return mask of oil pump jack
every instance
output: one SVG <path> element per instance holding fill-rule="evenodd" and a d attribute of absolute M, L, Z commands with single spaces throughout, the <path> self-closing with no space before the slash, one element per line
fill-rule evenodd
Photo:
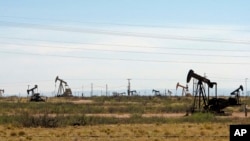
<path fill-rule="evenodd" d="M 40 102 L 38 101 L 44 102 L 45 100 L 41 98 L 39 93 L 36 93 L 34 92 L 36 88 L 37 90 L 38 86 L 36 85 L 32 88 L 27 90 L 27 94 L 29 95 L 30 91 L 32 95 L 31 96 L 30 101 L 31 101 Z"/>
<path fill-rule="evenodd" d="M 231 93 L 231 98 L 230 96 L 229 101 L 230 105 L 241 105 L 240 98 L 240 90 L 243 91 L 243 86 L 241 85 L 240 84 L 239 88 L 238 88 L 232 92 Z"/>
<path fill-rule="evenodd" d="M 152 94 L 153 92 L 155 96 L 161 96 L 160 91 L 158 90 L 153 89 L 152 92 Z"/>
<path fill-rule="evenodd" d="M 193 87 L 197 90 L 193 91 L 196 92 L 192 95 L 194 95 L 194 100 L 191 109 L 190 109 L 192 113 L 197 112 L 212 111 L 214 110 L 218 112 L 220 111 L 220 108 L 217 108 L 218 101 L 217 100 L 217 83 L 215 82 L 211 82 L 210 80 L 195 73 L 193 72 L 195 71 L 191 70 L 188 72 L 187 79 L 187 83 L 189 83 L 192 77 L 198 80 L 198 83 Z M 211 102 L 209 102 L 209 89 L 214 87 L 215 86 L 216 86 L 215 91 L 215 98 L 212 100 L 214 101 L 212 105 L 211 104 L 210 106 Z M 206 92 L 205 87 L 204 83 L 207 84 L 208 88 L 208 92 L 206 96 Z"/>
<path fill-rule="evenodd" d="M 188 86 L 184 86 L 182 85 L 178 82 L 176 86 L 176 92 L 179 86 L 180 87 L 182 88 L 182 96 L 185 96 L 183 95 L 187 96 L 188 95 L 187 91 L 188 93 Z"/>
<path fill-rule="evenodd" d="M 61 79 L 57 76 L 55 80 L 55 84 L 57 81 L 61 81 L 60 82 L 58 90 L 57 97 L 69 97 L 73 96 L 72 93 L 71 89 L 69 88 L 67 82 L 65 82 L 65 81 Z M 63 83 L 65 85 L 65 89 L 63 85 Z"/>
<path fill-rule="evenodd" d="M 0 97 L 2 97 L 3 92 L 4 94 L 4 89 L 0 89 Z"/>
<path fill-rule="evenodd" d="M 187 76 L 187 83 L 189 83 L 192 77 L 198 80 L 198 83 L 196 84 L 196 88 L 194 96 L 194 100 L 193 104 L 191 108 L 191 112 L 210 112 L 219 113 L 223 113 L 225 112 L 221 110 L 229 106 L 233 106 L 239 104 L 239 95 L 238 93 L 241 88 L 243 91 L 243 87 L 241 86 L 233 92 L 232 91 L 231 95 L 234 94 L 238 96 L 234 97 L 231 97 L 227 99 L 217 97 L 217 84 L 216 82 L 212 82 L 208 79 L 197 74 L 192 70 L 190 70 Z M 215 85 L 215 97 L 214 97 L 210 99 L 209 96 L 209 89 L 214 87 Z M 206 93 L 205 86 L 204 83 L 208 85 L 207 96 Z"/>

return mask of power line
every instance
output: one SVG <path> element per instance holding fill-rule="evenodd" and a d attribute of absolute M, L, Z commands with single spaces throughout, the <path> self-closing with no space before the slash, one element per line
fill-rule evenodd
<path fill-rule="evenodd" d="M 83 33 L 102 34 L 106 35 L 125 36 L 129 36 L 147 38 L 166 39 L 176 40 L 191 41 L 207 42 L 222 43 L 242 44 L 250 44 L 250 41 L 246 40 L 239 40 L 221 39 L 205 38 L 193 37 L 177 36 L 161 34 L 144 33 L 128 32 L 113 31 L 109 30 L 93 29 L 67 27 L 63 27 L 50 25 L 45 25 L 29 23 L 22 23 L 14 22 L 0 21 L 0 26 L 18 27 L 18 28 L 22 27 L 23 28 L 42 29 L 47 30 L 59 31 L 74 32 Z"/>
<path fill-rule="evenodd" d="M 74 42 L 58 41 L 49 40 L 35 39 L 22 38 L 10 37 L 0 37 L 0 38 L 14 40 L 34 41 L 44 42 L 61 43 L 71 44 L 82 45 L 88 45 L 105 46 L 123 47 L 132 48 L 141 48 L 146 49 L 144 48 L 156 49 L 173 50 L 185 50 L 202 51 L 215 51 L 222 52 L 220 51 L 227 52 L 250 52 L 250 50 L 244 49 L 220 49 L 216 48 L 212 49 L 196 48 L 192 48 L 188 47 L 189 48 L 177 47 L 168 47 L 150 46 L 132 45 L 117 44 L 113 44 L 95 43 L 78 42 Z M 3 41 L 2 43 L 4 43 Z M 12 43 L 13 45 L 13 42 Z"/>
<path fill-rule="evenodd" d="M 137 24 L 123 23 L 119 23 L 101 22 L 93 22 L 89 21 L 69 20 L 61 19 L 37 18 L 25 17 L 7 16 L 0 16 L 0 17 L 5 18 L 12 18 L 16 20 L 17 19 L 31 20 L 35 20 L 50 21 L 68 23 L 66 22 L 73 23 L 85 24 L 96 25 L 103 25 L 120 26 L 137 27 L 157 28 L 163 28 L 184 29 L 201 30 L 210 30 L 208 31 L 214 30 L 219 31 L 217 30 L 224 31 L 228 31 L 228 29 L 216 28 L 208 28 L 193 26 L 182 26 L 174 24 L 170 25 L 157 25 L 141 24 Z M 234 31 L 249 32 L 249 30 L 243 29 L 230 29 L 230 31 Z"/>
<path fill-rule="evenodd" d="M 250 58 L 250 56 L 242 55 L 220 55 L 202 54 L 186 53 L 177 53 L 161 52 L 154 52 L 138 51 L 129 51 L 119 50 L 103 49 L 93 49 L 81 47 L 70 47 L 55 46 L 39 45 L 26 45 L 24 46 L 38 47 L 42 47 L 58 49 L 62 49 L 79 50 L 96 51 L 108 52 L 125 53 L 129 53 L 144 54 L 148 54 L 153 55 L 151 54 L 166 55 L 185 56 L 196 56 L 217 57 L 222 57 L 245 58 Z M 14 43 L 16 44 L 11 43 L 7 43 L 7 44 L 23 46 L 24 45 L 20 44 Z"/>
<path fill-rule="evenodd" d="M 29 83 L 43 83 L 47 82 L 45 83 L 52 82 L 54 81 L 52 80 L 38 80 L 36 81 L 25 81 L 19 82 L 21 81 L 17 82 L 12 82 L 4 83 L 0 83 L 0 85 L 4 85 L 6 88 L 6 85 L 12 85 L 10 86 L 21 85 L 25 85 Z"/>
<path fill-rule="evenodd" d="M 57 57 L 67 58 L 84 59 L 101 60 L 112 60 L 125 61 L 142 62 L 146 62 L 151 63 L 149 62 L 160 63 L 170 63 L 183 64 L 187 63 L 194 64 L 216 64 L 233 65 L 249 65 L 250 63 L 248 62 L 236 62 L 238 63 L 232 62 L 208 62 L 190 61 L 182 61 L 164 60 L 150 60 L 136 59 L 132 59 L 116 58 L 98 57 L 75 56 L 67 55 L 63 55 L 49 54 L 31 53 L 23 52 L 5 51 L 0 51 L 0 53 L 11 54 L 28 55 L 40 56 Z"/>

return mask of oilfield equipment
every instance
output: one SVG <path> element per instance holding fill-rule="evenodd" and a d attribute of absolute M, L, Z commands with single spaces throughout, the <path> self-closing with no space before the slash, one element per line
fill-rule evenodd
<path fill-rule="evenodd" d="M 184 86 L 182 85 L 178 82 L 176 85 L 176 92 L 179 86 L 180 87 L 182 88 L 182 96 L 186 95 L 184 96 L 190 96 L 190 93 L 188 91 L 188 85 Z"/>
<path fill-rule="evenodd" d="M 112 95 L 115 96 L 125 96 L 127 94 L 124 92 L 121 93 L 117 92 L 112 92 Z"/>
<path fill-rule="evenodd" d="M 36 84 L 34 87 L 30 89 L 28 87 L 27 92 L 28 96 L 31 91 L 31 94 L 30 101 L 41 102 L 45 102 L 45 100 L 41 98 L 40 93 L 37 92 L 36 94 L 34 91 L 39 88 L 38 87 Z"/>
<path fill-rule="evenodd" d="M 4 89 L 0 89 L 0 97 L 2 97 L 3 92 L 4 94 Z"/>
<path fill-rule="evenodd" d="M 231 98 L 230 96 L 229 101 L 230 105 L 241 105 L 240 96 L 240 91 L 243 91 L 243 86 L 241 85 L 240 84 L 239 88 L 238 88 L 232 92 L 231 93 Z"/>
<path fill-rule="evenodd" d="M 131 87 L 130 82 L 131 79 L 127 79 L 128 81 L 128 85 L 127 89 L 128 87 L 127 92 L 129 97 L 131 94 L 130 95 L 131 89 L 130 91 Z"/>
<path fill-rule="evenodd" d="M 239 93 L 237 96 L 233 97 L 229 97 L 228 99 L 220 98 L 217 97 L 217 84 L 216 82 L 212 82 L 208 79 L 197 74 L 192 70 L 191 69 L 188 73 L 187 78 L 187 83 L 189 83 L 192 77 L 193 78 L 198 80 L 198 83 L 194 83 L 194 85 L 197 85 L 193 87 L 195 88 L 194 93 L 194 100 L 192 106 L 190 110 L 192 113 L 197 112 L 207 112 L 220 113 L 224 113 L 223 109 L 229 106 L 240 105 L 239 101 Z M 215 97 L 214 97 L 210 99 L 209 93 L 209 89 L 215 87 Z M 235 94 L 239 92 L 239 90 L 243 89 L 243 87 L 241 85 L 240 88 L 236 89 L 235 91 L 231 93 Z M 207 95 L 206 92 L 206 85 L 207 87 Z"/>
<path fill-rule="evenodd" d="M 67 83 L 67 82 L 61 79 L 57 76 L 55 80 L 55 84 L 57 81 L 60 81 L 57 94 L 56 96 L 59 97 L 69 97 L 73 96 L 72 93 L 72 92 Z"/>
<path fill-rule="evenodd" d="M 161 96 L 160 91 L 158 90 L 153 89 L 152 92 L 152 94 L 153 92 L 155 96 Z"/>
<path fill-rule="evenodd" d="M 173 92 L 169 90 L 168 91 L 168 95 L 171 96 Z"/>
<path fill-rule="evenodd" d="M 137 95 L 137 91 L 135 90 L 131 90 L 133 91 L 130 91 L 131 96 Z"/>

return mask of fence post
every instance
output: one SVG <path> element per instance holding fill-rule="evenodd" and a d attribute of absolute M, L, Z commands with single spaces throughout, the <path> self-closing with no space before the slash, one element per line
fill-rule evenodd
<path fill-rule="evenodd" d="M 247 105 L 245 103 L 244 106 L 245 117 L 247 117 L 247 111 L 248 113 L 247 109 Z"/>

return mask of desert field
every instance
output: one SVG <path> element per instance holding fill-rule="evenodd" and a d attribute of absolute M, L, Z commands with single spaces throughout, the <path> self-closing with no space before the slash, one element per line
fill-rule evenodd
<path fill-rule="evenodd" d="M 23 141 L 27 140 L 38 141 L 42 140 L 45 141 L 68 141 L 70 140 L 75 141 L 79 141 L 86 140 L 93 141 L 97 140 L 104 141 L 131 141 L 135 140 L 140 141 L 159 141 L 163 140 L 174 141 L 194 141 L 192 140 L 201 141 L 229 141 L 229 128 L 227 123 L 177 123 L 159 124 L 119 124 L 111 125 L 75 126 L 71 126 L 55 128 L 45 128 L 39 127 L 35 128 L 15 127 L 10 125 L 0 126 L 0 140 L 19 141 Z"/>
<path fill-rule="evenodd" d="M 93 97 L 79 98 L 75 97 L 69 98 L 48 98 L 46 102 L 29 102 L 28 98 L 8 97 L 0 98 L 0 140 L 13 141 L 41 141 L 66 141 L 70 140 L 77 141 L 87 140 L 92 141 L 96 140 L 105 141 L 160 141 L 164 140 L 171 141 L 229 141 L 229 125 L 236 124 L 245 124 L 250 123 L 250 118 L 245 116 L 242 106 L 232 107 L 226 107 L 225 112 L 230 114 L 226 116 L 218 116 L 211 113 L 198 113 L 186 115 L 186 109 L 192 102 L 192 98 L 188 97 L 142 97 L 138 96 L 128 97 Z M 241 101 L 249 105 L 250 100 L 247 98 Z"/>

